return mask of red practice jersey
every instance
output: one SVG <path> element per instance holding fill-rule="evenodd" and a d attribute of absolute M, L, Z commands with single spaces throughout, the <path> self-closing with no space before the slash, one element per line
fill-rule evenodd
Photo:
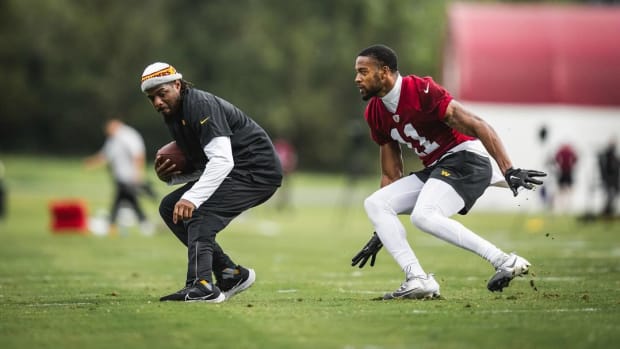
<path fill-rule="evenodd" d="M 365 111 L 365 118 L 370 128 L 372 140 L 381 145 L 394 141 L 405 144 L 417 154 L 425 166 L 429 166 L 456 145 L 475 138 L 463 134 L 451 128 L 443 122 L 448 104 L 453 98 L 444 88 L 436 83 L 429 77 L 420 78 L 414 75 L 402 77 L 402 86 L 398 106 L 395 113 L 388 111 L 380 98 L 375 96 L 370 99 Z"/>
<path fill-rule="evenodd" d="M 576 154 L 572 147 L 567 144 L 565 144 L 560 147 L 555 156 L 556 163 L 562 172 L 571 172 L 576 163 L 578 159 Z"/>

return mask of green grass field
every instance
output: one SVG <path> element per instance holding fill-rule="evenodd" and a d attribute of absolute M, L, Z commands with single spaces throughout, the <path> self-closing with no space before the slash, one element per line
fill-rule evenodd
<path fill-rule="evenodd" d="M 620 342 L 620 223 L 601 222 L 583 225 L 571 217 L 548 217 L 541 214 L 487 214 L 475 211 L 458 219 L 508 252 L 515 250 L 533 263 L 533 275 L 517 279 L 502 293 L 489 293 L 484 286 L 493 269 L 479 257 L 413 229 L 403 216 L 411 243 L 427 272 L 434 272 L 440 284 L 443 299 L 430 301 L 373 301 L 375 297 L 399 287 L 403 275 L 391 257 L 382 250 L 374 268 L 350 268 L 350 259 L 370 236 L 371 228 L 362 208 L 362 198 L 374 189 L 377 179 L 365 180 L 352 190 L 345 190 L 342 177 L 299 175 L 291 179 L 293 206 L 281 211 L 274 209 L 277 198 L 239 217 L 217 238 L 237 262 L 255 268 L 258 280 L 252 288 L 223 304 L 159 302 L 158 297 L 181 287 L 184 280 L 186 252 L 182 245 L 160 225 L 155 236 L 145 237 L 133 228 L 124 236 L 51 234 L 48 207 L 51 200 L 62 198 L 84 198 L 92 213 L 109 205 L 111 186 L 105 171 L 85 172 L 78 159 L 68 160 L 4 156 L 9 194 L 9 215 L 0 225 L 0 348 L 20 348 L 364 348 L 612 348 Z M 156 219 L 157 202 L 143 202 L 150 216 Z M 157 183 L 157 190 L 162 196 L 169 188 Z"/>

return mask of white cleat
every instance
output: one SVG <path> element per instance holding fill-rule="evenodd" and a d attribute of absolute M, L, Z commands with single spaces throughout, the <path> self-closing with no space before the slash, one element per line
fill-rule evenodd
<path fill-rule="evenodd" d="M 430 299 L 440 297 L 439 285 L 434 278 L 433 274 L 428 274 L 424 276 L 416 276 L 406 279 L 396 291 L 390 293 L 386 293 L 383 297 L 384 300 L 397 299 Z"/>
<path fill-rule="evenodd" d="M 528 273 L 531 265 L 527 260 L 513 253 L 511 253 L 505 261 L 497 268 L 495 273 L 488 282 L 487 287 L 489 291 L 493 292 L 497 291 L 502 292 L 503 288 L 508 287 L 511 280 L 518 276 L 522 276 Z"/>

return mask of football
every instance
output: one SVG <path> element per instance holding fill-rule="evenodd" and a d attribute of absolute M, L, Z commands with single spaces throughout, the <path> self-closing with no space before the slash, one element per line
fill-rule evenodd
<path fill-rule="evenodd" d="M 182 151 L 178 146 L 175 141 L 173 141 L 166 144 L 159 148 L 156 154 L 156 158 L 161 156 L 162 161 L 168 159 L 174 164 L 175 164 L 177 169 L 183 172 L 186 170 L 187 162 L 185 155 Z"/>

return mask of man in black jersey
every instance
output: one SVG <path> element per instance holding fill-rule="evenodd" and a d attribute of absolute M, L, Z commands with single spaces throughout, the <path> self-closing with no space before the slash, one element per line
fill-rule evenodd
<path fill-rule="evenodd" d="M 219 303 L 250 287 L 254 282 L 256 276 L 254 270 L 240 266 L 233 262 L 216 241 L 216 235 L 241 213 L 268 200 L 280 185 L 282 180 L 282 168 L 269 136 L 257 123 L 229 102 L 210 93 L 194 88 L 170 64 L 158 62 L 146 67 L 141 77 L 141 88 L 158 112 L 162 114 L 170 133 L 187 158 L 188 168 L 179 169 L 169 161 L 158 157 L 155 161 L 155 169 L 159 178 L 169 184 L 186 183 L 164 197 L 160 205 L 160 214 L 167 225 L 181 242 L 188 247 L 188 266 L 185 287 L 175 293 L 162 297 L 160 301 L 200 301 Z M 215 275 L 216 285 L 211 275 Z"/>

